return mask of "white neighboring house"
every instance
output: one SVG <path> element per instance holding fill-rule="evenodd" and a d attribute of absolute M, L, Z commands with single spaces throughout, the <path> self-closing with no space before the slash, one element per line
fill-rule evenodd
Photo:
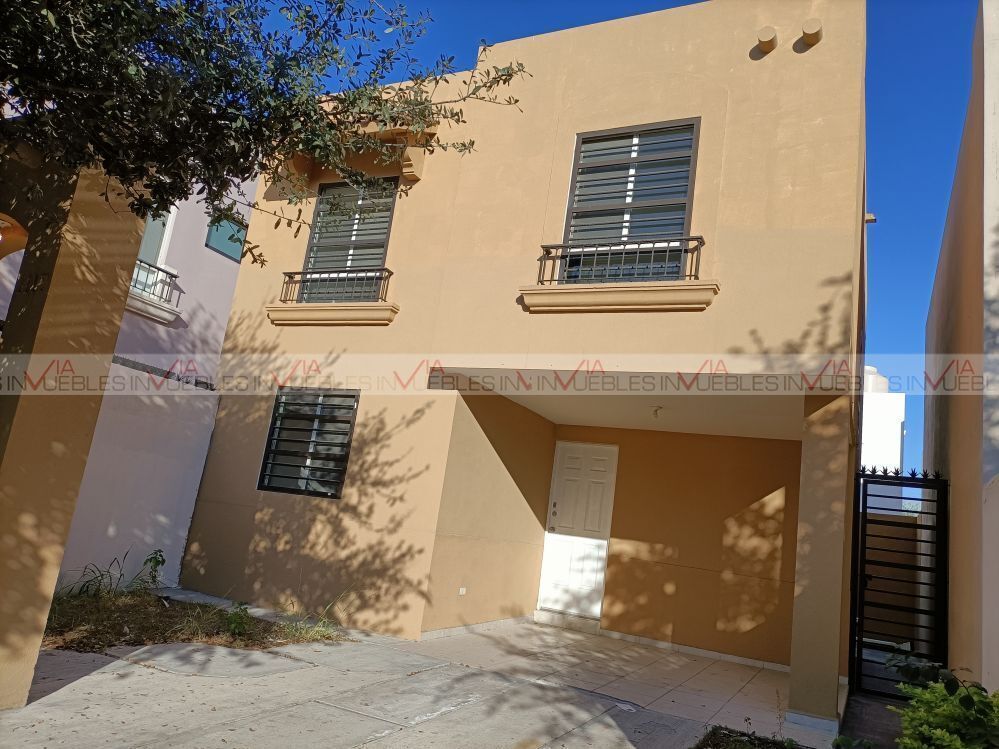
<path fill-rule="evenodd" d="M 906 470 L 904 463 L 905 408 L 905 394 L 890 392 L 889 380 L 873 366 L 865 366 L 861 445 L 861 464 L 868 467 Z M 912 505 L 902 499 L 918 501 L 919 491 L 909 491 L 907 495 L 901 487 L 880 486 L 877 491 L 880 497 L 872 498 L 872 504 L 876 504 L 878 509 L 911 509 Z M 899 497 L 897 501 L 888 497 Z"/>
<path fill-rule="evenodd" d="M 861 445 L 861 465 L 870 466 L 905 469 L 903 447 L 905 431 L 905 393 L 894 393 L 890 391 L 888 378 L 878 372 L 877 367 L 865 366 Z"/>
<path fill-rule="evenodd" d="M 191 518 L 214 424 L 218 396 L 214 385 L 239 266 L 245 227 L 232 224 L 211 225 L 202 205 L 192 198 L 176 206 L 166 218 L 147 221 L 132 279 L 111 368 L 62 562 L 59 584 L 76 582 L 86 564 L 122 573 L 126 581 L 140 569 L 144 558 L 155 549 L 162 549 L 167 562 L 160 572 L 163 584 L 176 585 Z M 0 317 L 5 319 L 23 255 L 23 250 L 0 260 Z"/>

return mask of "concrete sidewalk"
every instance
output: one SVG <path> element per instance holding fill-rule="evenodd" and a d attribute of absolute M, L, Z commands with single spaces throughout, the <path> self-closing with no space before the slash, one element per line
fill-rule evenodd
<path fill-rule="evenodd" d="M 691 747 L 705 730 L 706 720 L 666 714 L 601 690 L 572 683 L 572 677 L 539 674 L 553 664 L 561 669 L 585 656 L 591 664 L 606 651 L 610 655 L 624 644 L 590 635 L 531 624 L 521 624 L 498 630 L 418 643 L 361 635 L 357 641 L 293 645 L 268 651 L 245 651 L 202 645 L 178 644 L 116 649 L 104 655 L 45 650 L 41 655 L 30 705 L 0 715 L 0 746 L 145 747 L 353 747 L 640 747 L 676 749 Z M 494 653 L 497 657 L 480 667 L 476 661 Z"/>

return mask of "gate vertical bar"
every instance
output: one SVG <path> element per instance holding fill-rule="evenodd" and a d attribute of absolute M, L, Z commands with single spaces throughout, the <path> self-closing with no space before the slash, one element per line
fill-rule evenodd
<path fill-rule="evenodd" d="M 861 477 L 860 482 L 860 511 L 858 557 L 858 574 L 857 578 L 858 596 L 857 637 L 855 643 L 855 654 L 858 685 L 862 690 L 864 677 L 864 647 L 866 624 L 866 613 L 865 606 L 867 583 L 867 557 L 866 548 L 868 512 L 868 501 L 867 496 L 869 484 L 865 478 Z"/>
<path fill-rule="evenodd" d="M 851 692 L 857 688 L 858 680 L 857 668 L 858 658 L 857 648 L 859 640 L 859 634 L 857 620 L 859 613 L 859 598 L 860 594 L 859 581 L 860 568 L 859 553 L 861 542 L 861 534 L 862 510 L 861 497 L 863 477 L 859 472 L 855 477 L 854 492 L 852 538 L 852 549 L 851 560 L 853 572 L 851 576 L 849 634 L 851 654 L 848 665 L 848 685 Z"/>
<path fill-rule="evenodd" d="M 937 506 L 936 535 L 937 539 L 935 563 L 937 568 L 936 581 L 936 645 L 941 664 L 949 667 L 949 484 L 943 480 L 937 491 Z"/>

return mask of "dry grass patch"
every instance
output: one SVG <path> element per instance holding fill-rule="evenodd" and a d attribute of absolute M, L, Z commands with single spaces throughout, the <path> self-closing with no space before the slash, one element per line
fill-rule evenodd
<path fill-rule="evenodd" d="M 719 726 L 715 726 L 695 745 L 694 749 L 797 749 L 800 745 L 789 739 L 769 738 Z"/>
<path fill-rule="evenodd" d="M 42 647 L 88 652 L 102 652 L 113 646 L 135 646 L 181 642 L 192 642 L 248 649 L 264 649 L 297 642 L 334 641 L 346 639 L 337 625 L 321 616 L 318 620 L 304 621 L 292 619 L 277 621 L 264 620 L 251 616 L 243 604 L 227 610 L 215 606 L 162 599 L 144 589 L 109 595 L 60 595 L 53 601 Z"/>

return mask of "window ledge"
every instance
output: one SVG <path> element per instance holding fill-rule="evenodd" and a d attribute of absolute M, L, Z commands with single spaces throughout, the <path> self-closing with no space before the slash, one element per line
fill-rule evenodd
<path fill-rule="evenodd" d="M 180 312 L 178 308 L 153 298 L 133 289 L 130 289 L 126 300 L 126 309 L 167 326 L 179 317 Z"/>
<path fill-rule="evenodd" d="M 548 285 L 525 286 L 519 289 L 524 308 L 531 313 L 576 312 L 671 311 L 702 311 L 711 305 L 720 288 L 717 280 L 685 280 L 681 281 Z"/>
<path fill-rule="evenodd" d="M 272 324 L 276 326 L 298 326 L 303 325 L 340 326 L 357 325 L 382 326 L 390 324 L 400 309 L 396 304 L 385 302 L 342 302 L 340 303 L 289 303 L 268 305 L 265 309 Z"/>

